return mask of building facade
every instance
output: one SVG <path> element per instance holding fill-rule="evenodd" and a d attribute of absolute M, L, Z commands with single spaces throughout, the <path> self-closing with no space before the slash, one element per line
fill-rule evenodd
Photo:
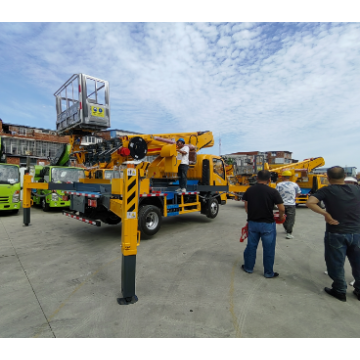
<path fill-rule="evenodd" d="M 49 163 L 49 158 L 54 157 L 61 146 L 69 142 L 69 137 L 61 137 L 56 134 L 56 131 L 52 130 L 12 124 L 4 123 L 0 118 L 0 134 L 4 148 L 4 152 L 6 156 L 6 162 L 26 167 L 27 159 L 30 158 L 30 164 L 33 165 L 41 164 L 45 165 Z"/>
<path fill-rule="evenodd" d="M 30 165 L 45 165 L 49 164 L 51 158 L 55 156 L 57 152 L 63 145 L 69 143 L 69 136 L 58 136 L 56 131 L 47 129 L 4 123 L 0 118 L 0 135 L 4 147 L 4 151 L 6 158 L 6 162 L 22 166 L 26 166 L 28 158 L 30 158 Z M 82 145 L 86 145 L 95 144 L 119 136 L 139 134 L 139 133 L 123 130 L 106 130 L 82 138 Z"/>
<path fill-rule="evenodd" d="M 290 164 L 294 162 L 299 162 L 296 160 L 294 161 L 292 158 L 292 152 L 286 151 L 267 151 L 266 154 L 267 162 L 270 164 Z"/>
<path fill-rule="evenodd" d="M 256 155 L 264 155 L 265 159 L 265 161 L 269 164 L 289 164 L 298 162 L 298 160 L 296 160 L 292 159 L 292 152 L 286 151 L 267 151 L 263 152 L 257 151 L 252 151 L 248 152 L 238 152 L 225 155 L 223 156 L 228 157 L 233 157 L 237 155 L 249 155 L 247 156 Z"/>

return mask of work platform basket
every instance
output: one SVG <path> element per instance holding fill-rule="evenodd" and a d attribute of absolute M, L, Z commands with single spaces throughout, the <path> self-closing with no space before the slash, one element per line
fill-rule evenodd
<path fill-rule="evenodd" d="M 234 175 L 256 175 L 259 171 L 264 170 L 265 161 L 264 159 L 264 155 L 237 155 L 231 158 L 233 158 L 233 169 Z"/>
<path fill-rule="evenodd" d="M 56 110 L 57 114 L 56 129 L 59 135 L 80 134 L 89 131 L 97 131 L 106 129 L 110 127 L 110 110 L 109 87 L 109 82 L 83 74 L 74 74 L 70 79 L 55 92 L 56 102 Z"/>

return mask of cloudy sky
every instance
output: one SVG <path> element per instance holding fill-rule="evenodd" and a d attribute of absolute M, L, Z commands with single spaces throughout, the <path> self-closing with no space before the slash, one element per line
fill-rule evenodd
<path fill-rule="evenodd" d="M 111 127 L 146 133 L 158 133 L 211 130 L 216 138 L 215 147 L 206 151 L 219 155 L 219 136 L 222 144 L 221 152 L 283 150 L 292 151 L 294 159 L 323 156 L 327 165 L 357 166 L 359 171 L 358 140 L 360 128 L 360 23 L 239 23 L 184 23 L 178 22 L 148 23 L 0 23 L 0 117 L 5 122 L 55 129 L 56 118 L 54 93 L 72 74 L 80 72 L 110 81 L 111 115 Z"/>

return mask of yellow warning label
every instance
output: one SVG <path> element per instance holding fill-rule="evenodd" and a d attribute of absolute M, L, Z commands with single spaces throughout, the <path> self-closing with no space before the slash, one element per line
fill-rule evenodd
<path fill-rule="evenodd" d="M 127 219 L 136 219 L 136 212 L 127 212 Z"/>
<path fill-rule="evenodd" d="M 91 115 L 93 116 L 100 117 L 104 117 L 105 115 L 105 109 L 100 107 L 95 106 L 91 106 Z"/>

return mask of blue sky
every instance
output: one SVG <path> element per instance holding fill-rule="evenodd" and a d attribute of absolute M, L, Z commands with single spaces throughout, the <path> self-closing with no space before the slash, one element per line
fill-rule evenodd
<path fill-rule="evenodd" d="M 6 122 L 55 129 L 56 118 L 54 93 L 72 74 L 80 72 L 110 81 L 111 115 L 111 127 L 146 133 L 158 133 L 211 130 L 216 138 L 215 146 L 206 152 L 219 154 L 218 140 L 221 135 L 222 154 L 239 151 L 291 150 L 295 159 L 323 156 L 327 165 L 357 166 L 360 172 L 360 163 L 357 151 L 360 125 L 360 23 L 183 23 L 179 22 L 149 23 L 0 23 L 0 117 Z"/>

